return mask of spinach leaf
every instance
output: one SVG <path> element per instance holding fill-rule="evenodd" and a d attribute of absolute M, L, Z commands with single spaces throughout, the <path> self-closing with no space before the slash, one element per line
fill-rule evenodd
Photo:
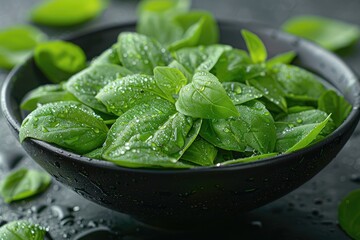
<path fill-rule="evenodd" d="M 35 49 L 34 58 L 37 65 L 48 79 L 54 83 L 58 83 L 66 80 L 74 74 L 85 68 L 86 64 L 86 58 L 85 54 L 81 48 L 76 45 L 69 42 L 59 41 L 52 41 L 39 44 Z"/>
<path fill-rule="evenodd" d="M 331 118 L 334 120 L 336 127 L 340 126 L 349 114 L 351 112 L 352 108 L 351 104 L 346 101 L 344 97 L 338 95 L 335 91 L 331 90 L 327 90 L 322 94 L 318 100 L 318 108 L 323 111 L 329 114 L 331 114 Z"/>
<path fill-rule="evenodd" d="M 311 109 L 313 110 L 309 110 L 293 113 L 291 113 L 287 115 L 279 117 L 276 119 L 276 123 L 277 132 L 280 132 L 286 130 L 286 129 L 304 125 L 316 123 L 320 123 L 325 120 L 328 116 L 328 114 L 324 112 L 317 109 Z M 326 136 L 327 135 L 334 131 L 336 127 L 331 118 L 329 121 L 321 132 L 320 135 Z"/>
<path fill-rule="evenodd" d="M 101 118 L 93 112 L 93 110 L 82 104 L 75 102 L 65 101 L 63 102 L 49 103 L 38 108 L 29 114 L 23 121 L 20 130 L 19 137 L 21 142 L 28 137 L 37 139 L 56 144 L 62 147 L 73 150 L 74 152 L 82 154 L 90 151 L 102 145 L 105 140 L 108 131 L 107 127 Z"/>
<path fill-rule="evenodd" d="M 6 203 L 10 203 L 11 202 L 28 198 L 40 193 L 47 189 L 51 182 L 51 177 L 46 173 L 35 170 L 23 169 L 19 169 L 19 170 L 12 172 L 5 177 L 0 183 L 0 194 L 3 198 Z"/>
<path fill-rule="evenodd" d="M 359 189 L 351 192 L 342 200 L 338 208 L 338 220 L 341 227 L 352 239 L 360 239 L 360 213 L 359 215 L 360 209 L 360 191 Z"/>
<path fill-rule="evenodd" d="M 285 31 L 298 36 L 305 38 L 314 42 L 329 50 L 335 51 L 348 46 L 354 43 L 359 40 L 360 36 L 360 30 L 358 26 L 340 21 L 322 17 L 316 16 L 298 16 L 290 19 L 284 23 L 282 27 Z"/>
<path fill-rule="evenodd" d="M 223 53 L 223 52 L 232 48 L 230 46 L 217 44 L 216 45 L 204 46 L 195 47 L 191 48 L 183 48 L 175 52 L 174 53 L 174 58 L 181 64 L 182 64 L 189 73 L 193 74 L 197 71 L 203 70 L 206 71 L 210 71 L 215 65 Z"/>
<path fill-rule="evenodd" d="M 240 116 L 235 118 L 208 120 L 204 121 L 200 133 L 201 137 L 202 137 L 209 142 L 218 147 L 227 150 L 232 150 L 241 152 L 245 151 L 246 147 L 250 147 L 261 153 L 266 153 L 273 152 L 275 144 L 276 136 L 274 121 L 271 115 L 264 105 L 258 101 L 252 100 L 254 101 L 247 102 L 241 105 L 236 106 Z"/>
<path fill-rule="evenodd" d="M 106 50 L 100 55 L 92 60 L 91 65 L 96 65 L 101 64 L 99 65 L 106 64 L 110 64 L 121 65 L 117 49 L 118 47 L 117 43 L 116 45 L 115 43 L 112 47 Z"/>
<path fill-rule="evenodd" d="M 190 81 L 192 79 L 192 75 L 182 64 L 181 65 L 178 61 L 174 60 L 168 65 L 168 67 L 175 68 L 181 71 L 188 81 Z"/>
<path fill-rule="evenodd" d="M 252 64 L 252 62 L 248 55 L 245 51 L 237 49 L 232 49 L 224 52 L 215 65 L 211 71 L 215 75 L 218 77 L 221 82 L 230 82 L 235 81 L 244 82 L 249 79 L 253 78 L 257 76 L 261 76 L 265 75 L 266 71 L 265 65 L 261 64 Z"/>
<path fill-rule="evenodd" d="M 26 95 L 22 101 L 20 106 L 22 110 L 32 111 L 38 107 L 39 106 L 48 103 L 60 101 L 77 101 L 77 100 L 74 95 L 63 89 L 63 86 L 59 84 L 50 84 L 46 85 L 42 85 L 26 94 Z"/>
<path fill-rule="evenodd" d="M 255 155 L 250 157 L 235 159 L 226 161 L 219 164 L 217 166 L 229 165 L 232 164 L 241 163 L 245 163 L 254 162 L 259 160 L 273 157 L 278 155 L 278 153 L 265 153 L 267 154 Z"/>
<path fill-rule="evenodd" d="M 32 10 L 31 15 L 31 20 L 35 23 L 48 26 L 61 27 L 67 27 L 83 23 L 96 17 L 105 9 L 107 5 L 107 1 L 103 0 L 75 0 L 77 1 L 69 0 L 49 0 L 44 2 Z"/>
<path fill-rule="evenodd" d="M 238 116 L 239 114 L 237 110 L 221 84 L 215 76 L 208 72 L 204 71 L 199 71 L 195 73 L 192 82 L 181 88 L 178 99 L 176 103 L 176 109 L 182 114 L 196 118 L 205 118 L 214 119 L 227 118 L 233 116 Z"/>
<path fill-rule="evenodd" d="M 18 26 L 14 26 L 0 31 L 0 68 L 10 69 L 19 64 L 23 62 L 32 54 L 33 50 L 36 46 L 38 44 L 46 39 L 46 36 L 39 30 L 33 27 L 25 25 L 20 25 Z"/>
<path fill-rule="evenodd" d="M 148 36 L 157 39 L 161 43 L 165 45 L 169 45 L 174 42 L 182 38 L 184 31 L 182 27 L 175 22 L 175 18 L 178 14 L 183 13 L 188 11 L 190 7 L 190 0 L 145 0 L 140 3 L 138 7 L 138 15 L 139 17 L 137 27 L 137 32 Z"/>
<path fill-rule="evenodd" d="M 201 22 L 200 31 L 198 39 L 196 45 L 208 45 L 217 43 L 219 39 L 219 31 L 218 26 L 212 14 L 208 12 L 204 11 L 190 11 L 192 12 L 182 13 L 180 14 L 175 17 L 175 22 L 179 24 L 182 28 L 183 30 L 188 30 L 194 26 L 194 24 Z M 185 36 L 186 34 L 187 31 L 185 31 Z"/>
<path fill-rule="evenodd" d="M 283 112 L 287 112 L 287 103 L 285 97 L 285 93 L 284 93 L 282 88 L 278 81 L 270 75 L 266 75 L 268 76 L 254 78 L 247 81 L 249 85 L 254 87 L 259 90 L 268 101 L 272 103 Z"/>
<path fill-rule="evenodd" d="M 191 47 L 199 45 L 199 39 L 201 35 L 203 26 L 204 26 L 204 19 L 200 19 L 200 20 L 189 27 L 185 32 L 182 38 L 174 42 L 168 46 L 169 51 L 175 51 L 182 48 L 187 47 Z"/>
<path fill-rule="evenodd" d="M 195 139 L 201 127 L 201 120 L 194 120 L 177 112 L 173 105 L 168 101 L 161 99 L 154 99 L 151 104 L 145 103 L 137 105 L 119 117 L 110 130 L 103 148 L 103 158 L 116 164 L 127 167 L 164 167 L 187 168 L 191 166 L 180 162 L 178 160 Z"/>
<path fill-rule="evenodd" d="M 272 69 L 275 75 L 275 79 L 280 82 L 286 94 L 291 97 L 302 96 L 307 96 L 308 99 L 316 101 L 325 90 L 325 88 L 316 78 L 313 74 L 305 70 L 295 66 L 291 66 L 283 64 L 276 64 Z"/>
<path fill-rule="evenodd" d="M 289 51 L 275 56 L 267 61 L 266 64 L 268 68 L 272 68 L 274 65 L 279 64 L 289 64 L 293 61 L 296 56 L 296 53 L 293 51 Z"/>
<path fill-rule="evenodd" d="M 230 98 L 234 104 L 235 105 L 239 105 L 245 102 L 246 102 L 259 98 L 261 98 L 263 95 L 260 91 L 253 87 L 243 84 L 235 82 L 224 82 L 222 84 L 225 90 Z"/>
<path fill-rule="evenodd" d="M 175 103 L 174 96 L 178 94 L 181 88 L 186 85 L 188 81 L 181 71 L 175 68 L 167 67 L 156 67 L 154 70 L 154 77 L 156 86 L 152 90 L 153 92 L 162 97 L 165 99 L 169 100 L 171 102 Z"/>
<path fill-rule="evenodd" d="M 134 74 L 116 80 L 111 82 L 101 89 L 97 95 L 96 94 L 96 99 L 100 100 L 106 107 L 108 111 L 114 114 L 119 116 L 136 105 L 142 103 L 152 101 L 156 96 L 152 89 L 155 89 L 156 83 L 153 76 L 151 76 L 140 74 Z"/>
<path fill-rule="evenodd" d="M 73 94 L 77 98 L 84 104 L 93 108 L 99 111 L 107 113 L 107 110 L 104 104 L 103 104 L 97 99 L 95 97 L 101 89 L 109 83 L 119 78 L 132 74 L 130 71 L 123 67 L 117 65 L 111 64 L 96 64 L 98 65 L 93 65 L 80 72 L 75 75 L 73 75 L 65 85 L 66 90 Z"/>
<path fill-rule="evenodd" d="M 101 147 L 99 148 L 98 148 L 92 151 L 85 154 L 83 155 L 86 157 L 94 159 L 103 160 L 102 156 L 103 150 L 103 148 Z"/>
<path fill-rule="evenodd" d="M 242 30 L 241 32 L 244 39 L 250 55 L 251 59 L 253 63 L 261 63 L 265 61 L 267 57 L 267 51 L 263 43 L 259 37 L 253 33 L 249 31 L 245 30 Z"/>
<path fill-rule="evenodd" d="M 33 224 L 27 221 L 21 220 L 19 221 L 15 221 L 8 223 L 0 228 L 0 239 L 9 240 L 44 240 L 46 231 L 45 228 L 42 227 L 37 224 Z"/>
<path fill-rule="evenodd" d="M 157 66 L 166 66 L 171 62 L 171 58 L 170 53 L 155 40 L 141 34 L 128 32 L 124 32 L 119 35 L 117 49 L 120 61 L 124 67 L 135 73 L 142 73 L 150 75 L 153 73 L 153 69 Z"/>
<path fill-rule="evenodd" d="M 198 137 L 185 152 L 182 156 L 181 159 L 185 160 L 192 163 L 202 166 L 212 166 L 214 162 L 215 158 L 217 154 L 217 148 L 203 139 L 199 137 Z"/>
<path fill-rule="evenodd" d="M 311 106 L 293 106 L 288 108 L 288 112 L 289 114 L 292 113 L 296 113 L 309 110 L 313 110 L 315 108 Z"/>
<path fill-rule="evenodd" d="M 292 152 L 305 147 L 312 143 L 324 128 L 329 120 L 330 118 L 330 114 L 323 122 L 317 123 L 306 124 L 294 127 L 290 127 L 285 129 L 281 128 L 277 129 L 277 140 L 275 149 L 279 152 L 283 152 L 287 153 Z"/>

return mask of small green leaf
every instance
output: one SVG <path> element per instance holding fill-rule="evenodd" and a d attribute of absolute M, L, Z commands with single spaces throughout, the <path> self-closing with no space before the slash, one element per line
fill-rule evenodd
<path fill-rule="evenodd" d="M 85 68 L 86 64 L 86 58 L 85 54 L 81 48 L 76 45 L 69 42 L 59 41 L 52 41 L 39 44 L 35 49 L 34 57 L 37 65 L 48 79 L 54 83 L 58 83 L 67 80 L 74 74 Z"/>
<path fill-rule="evenodd" d="M 34 170 L 24 169 L 19 169 L 19 170 L 12 172 L 6 176 L 0 183 L 0 194 L 3 198 L 6 203 L 8 203 L 28 198 L 38 194 L 46 190 L 51 182 L 51 177 L 47 173 Z"/>
<path fill-rule="evenodd" d="M 174 60 L 168 65 L 168 67 L 175 68 L 181 71 L 188 81 L 190 81 L 192 78 L 192 73 L 190 73 L 182 64 L 181 65 L 178 61 Z"/>
<path fill-rule="evenodd" d="M 101 147 L 99 148 L 98 148 L 94 150 L 83 155 L 83 156 L 94 159 L 103 160 L 102 156 L 103 150 L 103 148 Z"/>
<path fill-rule="evenodd" d="M 218 45 L 203 46 L 188 48 L 183 48 L 179 50 L 174 53 L 174 57 L 178 62 L 184 66 L 189 73 L 193 74 L 197 71 L 203 70 L 206 71 L 210 71 L 215 65 L 223 53 L 223 52 L 232 48 L 230 46 L 217 44 Z"/>
<path fill-rule="evenodd" d="M 175 22 L 175 18 L 178 14 L 186 12 L 190 9 L 191 0 L 147 0 L 139 2 L 141 3 L 138 6 L 138 15 L 137 32 L 148 36 L 157 39 L 161 43 L 165 45 L 169 45 L 174 42 L 179 40 L 183 37 L 184 29 L 179 25 Z"/>
<path fill-rule="evenodd" d="M 77 1 L 69 0 L 49 0 L 45 1 L 32 10 L 31 15 L 31 20 L 35 23 L 48 26 L 59 27 L 67 27 L 83 23 L 96 17 L 106 8 L 107 4 L 107 0 L 75 0 Z"/>
<path fill-rule="evenodd" d="M 153 69 L 157 66 L 166 66 L 171 62 L 171 58 L 170 53 L 155 40 L 141 34 L 128 32 L 124 32 L 119 35 L 118 40 L 117 49 L 121 64 L 125 67 L 131 71 L 135 73 L 141 73 L 150 75 L 153 74 Z"/>
<path fill-rule="evenodd" d="M 200 31 L 198 39 L 196 45 L 205 45 L 216 44 L 219 39 L 219 31 L 217 23 L 212 14 L 208 12 L 204 11 L 193 11 L 189 12 L 180 14 L 175 17 L 175 22 L 179 24 L 185 31 L 185 35 L 188 30 L 197 23 L 202 22 L 200 27 Z"/>
<path fill-rule="evenodd" d="M 329 120 L 330 118 L 330 114 L 325 120 L 319 123 L 314 123 L 302 125 L 295 127 L 289 127 L 284 129 L 282 128 L 278 129 L 277 134 L 276 151 L 289 153 L 305 147 L 312 143 L 324 128 Z"/>
<path fill-rule="evenodd" d="M 65 88 L 83 103 L 88 106 L 99 111 L 106 113 L 108 112 L 104 104 L 103 104 L 97 99 L 95 97 L 101 89 L 109 83 L 119 78 L 132 74 L 130 71 L 123 67 L 117 65 L 111 64 L 96 64 L 98 65 L 93 65 L 74 75 L 73 75 L 65 85 Z"/>
<path fill-rule="evenodd" d="M 209 166 L 213 165 L 215 158 L 217 154 L 217 148 L 203 139 L 199 137 L 198 137 L 185 152 L 182 156 L 181 160 L 182 159 L 187 161 L 202 166 Z"/>
<path fill-rule="evenodd" d="M 253 100 L 253 101 L 247 102 L 241 105 L 236 106 L 240 116 L 235 118 L 233 117 L 225 119 L 204 120 L 200 133 L 201 137 L 202 137 L 209 142 L 218 147 L 227 150 L 232 150 L 241 152 L 245 151 L 246 147 L 249 147 L 261 153 L 266 153 L 273 152 L 275 144 L 276 135 L 274 121 L 270 113 L 261 102 Z"/>
<path fill-rule="evenodd" d="M 263 95 L 260 91 L 253 87 L 243 84 L 235 82 L 224 82 L 222 84 L 225 90 L 230 98 L 234 104 L 235 105 L 239 105 L 246 102 L 259 98 L 261 98 Z"/>
<path fill-rule="evenodd" d="M 154 75 L 156 86 L 153 90 L 156 94 L 170 101 L 171 102 L 175 103 L 174 96 L 178 94 L 181 88 L 186 85 L 188 81 L 181 71 L 175 68 L 167 67 L 156 67 L 154 70 Z"/>
<path fill-rule="evenodd" d="M 99 116 L 95 114 L 93 110 L 82 104 L 75 102 L 63 102 L 49 103 L 36 109 L 27 116 L 23 121 L 20 130 L 19 137 L 21 142 L 28 137 L 37 139 L 56 144 L 62 147 L 72 150 L 77 153 L 86 153 L 102 145 L 105 140 L 108 130 L 107 126 Z"/>
<path fill-rule="evenodd" d="M 141 103 L 148 102 L 152 101 L 156 96 L 153 89 L 155 89 L 156 83 L 154 77 L 142 74 L 134 74 L 116 80 L 111 82 L 101 89 L 97 95 L 96 94 L 96 99 L 100 100 L 106 107 L 108 111 L 114 114 L 119 116 L 128 110 L 137 105 Z"/>
<path fill-rule="evenodd" d="M 360 213 L 359 215 L 360 209 L 360 190 L 355 190 L 351 192 L 341 201 L 341 202 L 338 208 L 338 217 L 339 223 L 341 227 L 351 238 L 356 240 L 360 239 Z"/>
<path fill-rule="evenodd" d="M 290 19 L 283 24 L 282 28 L 287 32 L 307 39 L 315 42 L 323 47 L 328 49 L 334 51 L 347 47 L 352 44 L 359 40 L 360 36 L 360 30 L 358 26 L 340 21 L 332 19 L 316 16 L 298 16 Z"/>
<path fill-rule="evenodd" d="M 202 19 L 200 19 L 200 20 L 189 27 L 185 32 L 183 38 L 180 39 L 172 43 L 168 46 L 169 51 L 175 51 L 182 48 L 187 47 L 191 47 L 199 45 L 199 39 L 201 35 L 202 29 L 204 24 L 204 20 Z"/>
<path fill-rule="evenodd" d="M 253 63 L 261 63 L 265 61 L 267 57 L 267 51 L 263 43 L 259 37 L 253 33 L 249 31 L 245 30 L 242 30 L 241 32 L 244 39 L 249 52 L 251 58 Z"/>
<path fill-rule="evenodd" d="M 18 26 L 14 26 L 0 31 L 0 68 L 10 69 L 19 64 L 23 62 L 32 54 L 33 50 L 36 46 L 38 44 L 46 39 L 46 36 L 39 30 L 34 27 L 29 26 L 25 25 L 20 25 Z"/>
<path fill-rule="evenodd" d="M 285 94 L 281 86 L 278 81 L 273 78 L 273 77 L 269 75 L 267 76 L 254 78 L 247 81 L 249 85 L 254 87 L 260 91 L 267 100 L 275 105 L 284 112 L 287 112 L 287 103 L 285 98 Z"/>
<path fill-rule="evenodd" d="M 214 119 L 227 118 L 233 116 L 238 116 L 239 114 L 237 110 L 221 84 L 215 76 L 208 72 L 204 71 L 197 71 L 194 76 L 191 83 L 190 83 L 185 86 L 180 90 L 179 97 L 176 103 L 176 109 L 183 114 L 189 116 L 196 118 L 203 118 Z"/>
<path fill-rule="evenodd" d="M 39 106 L 48 103 L 60 101 L 77 101 L 77 98 L 73 95 L 64 89 L 61 85 L 57 84 L 49 84 L 47 85 L 43 85 L 27 93 L 21 103 L 21 109 L 29 111 L 32 111 L 38 107 Z"/>
<path fill-rule="evenodd" d="M 259 160 L 273 157 L 278 155 L 278 153 L 265 153 L 267 154 L 255 155 L 250 157 L 235 159 L 226 161 L 219 164 L 218 166 L 229 165 L 231 164 L 244 163 L 254 162 Z"/>
<path fill-rule="evenodd" d="M 192 166 L 179 162 L 178 160 L 195 139 L 201 127 L 201 120 L 194 120 L 190 117 L 188 117 L 176 112 L 172 103 L 162 99 L 154 99 L 151 104 L 145 103 L 137 105 L 119 117 L 110 130 L 103 149 L 103 158 L 116 164 L 127 167 L 163 167 L 188 168 Z"/>
<path fill-rule="evenodd" d="M 27 221 L 21 220 L 19 221 L 14 221 L 6 224 L 0 228 L 0 239 L 7 240 L 44 240 L 46 231 L 45 228 L 42 227 L 37 224 L 33 224 Z"/>
<path fill-rule="evenodd" d="M 331 118 L 334 120 L 336 127 L 340 126 L 347 117 L 351 111 L 352 107 L 350 103 L 348 103 L 344 97 L 338 95 L 335 91 L 331 90 L 327 90 L 322 94 L 318 100 L 318 108 L 323 111 L 329 114 L 331 114 Z"/>
<path fill-rule="evenodd" d="M 296 56 L 296 53 L 293 51 L 289 51 L 275 56 L 267 61 L 266 64 L 268 68 L 272 68 L 275 65 L 280 63 L 281 64 L 289 64 L 293 61 Z"/>
<path fill-rule="evenodd" d="M 310 100 L 312 99 L 316 101 L 325 90 L 325 88 L 319 81 L 316 76 L 306 70 L 295 66 L 291 66 L 283 64 L 277 64 L 271 69 L 275 75 L 275 79 L 280 83 L 284 90 L 287 95 L 291 97 L 306 96 Z"/>

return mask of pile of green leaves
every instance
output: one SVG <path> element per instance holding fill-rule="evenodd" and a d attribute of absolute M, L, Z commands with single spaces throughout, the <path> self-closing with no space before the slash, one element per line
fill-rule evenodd
<path fill-rule="evenodd" d="M 141 3 L 139 10 L 138 32 L 121 32 L 117 42 L 95 59 L 86 68 L 70 69 L 78 72 L 62 82 L 68 72 L 66 65 L 67 58 L 81 66 L 82 54 L 72 54 L 64 49 L 65 55 L 57 54 L 61 46 L 56 45 L 56 52 L 50 46 L 34 52 L 36 63 L 53 84 L 42 86 L 28 93 L 22 103 L 22 108 L 31 112 L 23 121 L 20 131 L 20 140 L 34 138 L 49 142 L 79 154 L 112 162 L 121 166 L 139 168 L 187 168 L 249 162 L 295 151 L 323 139 L 342 123 L 351 110 L 351 105 L 334 91 L 326 89 L 315 75 L 290 63 L 295 56 L 294 52 L 283 53 L 267 60 L 267 50 L 258 36 L 246 30 L 241 32 L 247 46 L 247 51 L 218 43 L 218 26 L 210 13 L 201 11 L 189 11 L 188 1 L 148 0 Z"/>

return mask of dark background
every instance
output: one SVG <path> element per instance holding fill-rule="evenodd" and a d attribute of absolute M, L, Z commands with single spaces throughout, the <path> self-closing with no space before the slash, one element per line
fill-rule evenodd
<path fill-rule="evenodd" d="M 320 239 L 350 239 L 342 232 L 337 223 L 337 207 L 342 198 L 351 191 L 360 187 L 360 128 L 358 127 L 351 139 L 333 162 L 309 182 L 286 196 L 274 202 L 245 215 L 240 219 L 236 228 L 218 229 L 206 233 L 166 232 L 152 229 L 134 221 L 128 216 L 103 208 L 84 199 L 54 181 L 48 191 L 34 199 L 6 205 L 0 198 L 0 226 L 6 222 L 21 218 L 28 219 L 48 227 L 52 239 L 111 239 L 111 235 L 115 234 L 115 239 L 212 239 L 216 238 L 223 239 L 305 239 L 309 240 Z M 261 22 L 277 28 L 287 19 L 292 16 L 302 14 L 313 14 L 343 20 L 360 26 L 360 0 L 254 0 L 193 0 L 193 8 L 199 8 L 208 10 L 214 13 L 217 18 L 227 20 L 241 20 Z M 103 15 L 88 23 L 74 28 L 60 29 L 40 28 L 52 38 L 58 38 L 75 32 L 88 30 L 114 24 L 123 23 L 136 19 L 135 9 L 138 1 L 129 1 L 113 0 Z M 8 171 L 21 167 L 37 168 L 36 164 L 23 152 L 15 137 L 10 134 L 3 117 L 0 112 L 0 181 Z M 0 29 L 17 24 L 27 23 L 29 10 L 40 1 L 32 0 L 0 0 Z M 360 44 L 358 43 L 351 51 L 340 56 L 360 75 Z M 0 70 L 0 85 L 4 80 L 8 72 Z M 86 238 L 80 237 L 90 231 L 95 231 Z"/>

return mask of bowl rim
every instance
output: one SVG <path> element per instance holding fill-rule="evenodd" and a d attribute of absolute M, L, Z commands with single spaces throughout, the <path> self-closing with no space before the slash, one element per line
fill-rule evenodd
<path fill-rule="evenodd" d="M 186 169 L 156 168 L 132 168 L 120 166 L 108 161 L 89 158 L 69 151 L 40 140 L 28 138 L 23 141 L 31 142 L 42 148 L 67 158 L 95 167 L 128 172 L 135 172 L 151 174 L 185 174 L 240 170 L 272 164 L 280 164 L 284 161 L 289 161 L 289 157 L 296 158 L 322 147 L 342 135 L 342 133 L 352 127 L 353 124 L 357 124 L 360 118 L 360 92 L 354 96 L 355 100 L 352 109 L 350 113 L 343 123 L 333 132 L 321 141 L 291 153 L 284 153 L 268 158 L 260 159 L 254 162 L 242 163 L 238 163 L 226 165 L 202 166 Z M 282 38 L 291 39 L 300 41 L 305 47 L 318 52 L 332 61 L 336 61 L 345 73 L 352 78 L 353 84 L 356 88 L 360 89 L 360 85 L 358 78 L 348 65 L 341 59 L 333 53 L 309 41 L 268 26 L 262 23 L 250 21 L 239 21 L 217 20 L 218 26 L 224 26 L 249 25 L 249 27 L 256 27 L 257 31 L 265 33 L 268 31 L 278 34 Z M 0 95 L 1 106 L 4 116 L 8 123 L 18 134 L 21 125 L 10 112 L 10 95 L 7 89 L 11 86 L 13 79 L 22 66 L 32 60 L 33 56 L 30 56 L 25 62 L 13 68 L 6 78 L 2 85 Z M 129 22 L 104 26 L 67 35 L 59 39 L 69 41 L 74 41 L 78 38 L 83 38 L 87 36 L 113 30 L 120 28 L 132 27 L 136 26 L 136 21 Z"/>

